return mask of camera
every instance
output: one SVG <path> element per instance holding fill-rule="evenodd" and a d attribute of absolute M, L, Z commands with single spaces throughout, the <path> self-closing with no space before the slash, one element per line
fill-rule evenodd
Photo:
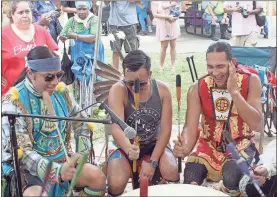
<path fill-rule="evenodd" d="M 242 12 L 243 17 L 246 18 L 248 17 L 248 10 L 247 9 L 243 9 Z"/>

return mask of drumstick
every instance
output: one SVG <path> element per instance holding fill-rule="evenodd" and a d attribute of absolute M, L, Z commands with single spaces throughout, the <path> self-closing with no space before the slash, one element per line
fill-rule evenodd
<path fill-rule="evenodd" d="M 134 98 L 134 102 L 136 110 L 137 112 L 139 108 L 140 98 L 139 94 L 140 92 L 140 81 L 139 77 L 137 77 L 134 82 L 134 91 L 135 89 Z M 133 172 L 136 172 L 137 170 L 137 160 L 134 160 L 133 163 Z M 136 136 L 134 140 L 134 145 L 138 145 L 139 141 L 139 138 Z M 136 115 L 135 127 L 136 133 L 137 131 L 137 117 Z"/>
<path fill-rule="evenodd" d="M 76 185 L 77 179 L 80 174 L 83 167 L 87 160 L 88 153 L 84 153 L 81 157 L 81 159 L 80 159 L 75 173 L 71 181 L 69 191 L 67 195 L 67 197 L 71 196 L 72 191 Z"/>
<path fill-rule="evenodd" d="M 181 94 L 181 77 L 178 73 L 178 75 L 176 75 L 176 96 L 178 104 L 178 136 L 180 136 L 181 135 L 180 130 L 180 110 Z M 178 172 L 181 173 L 182 171 L 182 164 L 181 157 L 178 157 Z"/>
<path fill-rule="evenodd" d="M 54 116 L 56 116 L 51 100 L 50 96 L 48 92 L 43 92 L 42 94 L 43 100 L 45 103 L 45 104 L 47 107 L 49 114 L 49 115 Z M 58 125 L 58 121 L 56 124 L 56 126 L 57 130 L 60 141 L 60 143 L 61 143 L 64 150 L 65 155 L 66 159 L 67 162 L 70 163 L 69 160 L 68 154 L 66 149 L 65 146 L 60 130 Z"/>
<path fill-rule="evenodd" d="M 149 186 L 148 182 L 148 178 L 143 176 L 141 177 L 140 178 L 140 197 L 148 197 L 148 184 Z"/>
<path fill-rule="evenodd" d="M 40 195 L 41 197 L 45 189 L 48 178 L 49 178 L 53 163 L 54 162 L 50 161 L 49 162 L 46 167 L 44 175 L 44 177 L 41 190 Z"/>

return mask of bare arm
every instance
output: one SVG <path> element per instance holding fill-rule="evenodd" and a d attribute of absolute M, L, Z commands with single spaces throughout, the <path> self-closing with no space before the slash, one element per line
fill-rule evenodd
<path fill-rule="evenodd" d="M 208 4 L 207 8 L 212 16 L 214 17 L 215 15 L 211 6 L 209 5 Z"/>
<path fill-rule="evenodd" d="M 77 39 L 85 42 L 91 43 L 95 42 L 96 36 L 97 35 L 83 35 L 77 34 Z"/>
<path fill-rule="evenodd" d="M 69 13 L 76 13 L 77 12 L 76 8 L 67 7 L 61 6 L 61 10 L 64 12 Z"/>
<path fill-rule="evenodd" d="M 171 95 L 170 90 L 165 84 L 161 83 L 159 83 L 159 87 L 160 93 L 162 100 L 162 105 L 161 122 L 161 126 L 160 135 L 157 142 L 155 147 L 151 156 L 151 160 L 159 160 L 160 156 L 163 154 L 166 147 L 170 139 L 172 126 L 172 99 Z"/>
<path fill-rule="evenodd" d="M 123 85 L 118 82 L 119 83 L 114 84 L 110 90 L 108 99 L 109 103 L 109 106 L 114 113 L 120 118 L 123 120 L 124 120 L 124 97 L 126 97 L 126 94 L 125 87 L 123 87 Z M 130 141 L 129 140 L 125 135 L 121 128 L 116 124 L 113 124 L 112 127 L 112 135 L 117 145 L 127 154 L 131 145 Z"/>
<path fill-rule="evenodd" d="M 263 8 L 257 8 L 251 11 L 249 11 L 249 15 L 251 15 L 260 14 L 263 10 Z"/>
<path fill-rule="evenodd" d="M 262 108 L 260 94 L 261 96 L 261 91 L 262 87 L 261 86 L 261 82 L 258 76 L 256 75 L 251 75 L 250 78 L 249 92 L 247 98 L 247 100 L 244 99 L 241 94 L 237 91 L 232 94 L 231 94 L 233 101 L 237 108 L 239 114 L 246 123 L 250 128 L 251 130 L 260 131 L 262 132 L 263 128 L 263 121 Z"/>
<path fill-rule="evenodd" d="M 224 8 L 224 12 L 228 14 L 232 14 L 234 12 L 241 12 L 242 10 L 242 8 L 240 7 L 234 7 L 230 5 L 225 5 Z"/>
<path fill-rule="evenodd" d="M 185 145 L 186 149 L 185 155 L 189 155 L 190 153 L 193 149 L 198 139 L 198 129 L 199 121 L 201 110 L 201 104 L 198 92 L 198 82 L 195 82 L 190 88 L 187 94 L 187 107 L 185 123 L 182 133 L 182 137 L 184 140 Z"/>

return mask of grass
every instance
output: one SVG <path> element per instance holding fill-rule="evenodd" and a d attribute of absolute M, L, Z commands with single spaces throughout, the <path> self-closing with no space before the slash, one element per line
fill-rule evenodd
<path fill-rule="evenodd" d="M 159 69 L 159 53 L 148 53 L 151 59 L 152 66 L 153 78 L 160 80 L 168 84 L 171 91 L 172 98 L 173 112 L 173 124 L 177 124 L 178 120 L 177 119 L 178 116 L 177 111 L 177 107 L 176 90 L 175 92 L 176 86 L 176 74 L 180 74 L 181 76 L 182 85 L 181 90 L 182 90 L 181 101 L 181 109 L 180 113 L 181 123 L 184 121 L 186 108 L 187 102 L 186 104 L 187 98 L 187 92 L 189 88 L 192 84 L 192 81 L 190 73 L 188 64 L 186 60 L 186 57 L 193 55 L 196 68 L 198 73 L 198 77 L 206 73 L 206 68 L 205 53 L 188 53 L 184 54 L 184 53 L 177 54 L 176 65 L 176 72 L 172 73 L 170 69 L 170 57 L 168 53 L 165 60 L 165 65 L 168 65 L 168 68 L 165 69 L 163 73 L 158 73 Z M 98 124 L 97 129 L 95 133 L 94 139 L 100 138 L 104 136 L 103 127 L 102 125 Z M 109 50 L 105 50 L 105 62 L 112 63 L 112 52 Z"/>

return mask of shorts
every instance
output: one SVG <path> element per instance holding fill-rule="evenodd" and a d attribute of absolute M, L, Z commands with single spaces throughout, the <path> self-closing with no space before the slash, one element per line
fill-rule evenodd
<path fill-rule="evenodd" d="M 117 39 L 113 42 L 110 41 L 111 50 L 115 52 L 121 51 L 122 45 L 123 43 L 126 54 L 127 53 L 131 51 L 136 50 L 138 49 L 138 45 L 137 32 L 137 24 L 135 24 L 133 25 L 123 26 L 119 26 L 109 25 L 109 31 L 115 35 L 115 39 Z M 125 36 L 125 40 L 119 39 L 117 38 L 116 34 L 119 30 L 120 31 L 124 32 Z M 116 47 L 115 45 L 116 43 Z"/>
<path fill-rule="evenodd" d="M 255 47 L 257 43 L 258 35 L 258 33 L 253 31 L 248 35 L 234 36 L 232 36 L 232 44 L 233 46 L 248 47 Z"/>
<path fill-rule="evenodd" d="M 41 180 L 36 176 L 31 175 L 28 171 L 23 171 L 25 172 L 21 173 L 22 188 L 24 192 L 27 188 L 34 186 L 41 186 L 41 188 L 43 184 Z"/>

